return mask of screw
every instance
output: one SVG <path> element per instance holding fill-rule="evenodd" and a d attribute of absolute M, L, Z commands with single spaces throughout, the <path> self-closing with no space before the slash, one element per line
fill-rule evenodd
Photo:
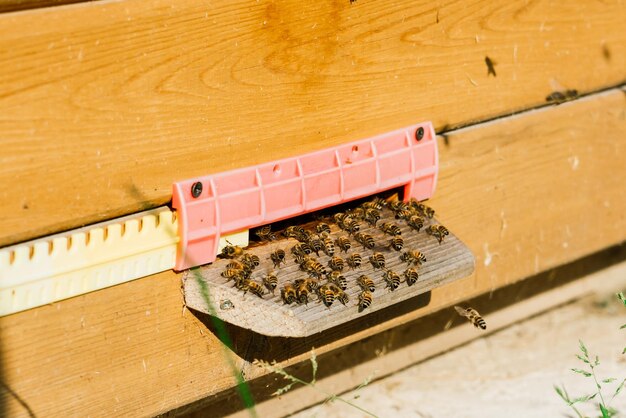
<path fill-rule="evenodd" d="M 198 198 L 202 192 L 203 188 L 203 186 L 201 182 L 195 182 L 194 184 L 193 182 L 191 189 L 191 193 L 194 198 Z"/>
<path fill-rule="evenodd" d="M 416 131 L 415 136 L 417 141 L 419 141 L 423 139 L 424 135 L 424 129 L 423 127 L 419 127 Z"/>

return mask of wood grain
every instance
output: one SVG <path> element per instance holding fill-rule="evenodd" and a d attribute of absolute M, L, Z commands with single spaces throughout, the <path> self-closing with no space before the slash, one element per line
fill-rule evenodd
<path fill-rule="evenodd" d="M 170 201 L 172 181 L 272 160 L 374 135 L 425 120 L 432 120 L 437 128 L 462 125 L 540 105 L 552 90 L 575 88 L 582 94 L 624 82 L 626 63 L 626 9 L 618 0 L 594 1 L 565 5 L 546 0 L 526 1 L 453 0 L 400 2 L 391 0 L 364 1 L 322 0 L 304 4 L 300 1 L 194 0 L 180 4 L 165 0 L 142 0 L 92 3 L 0 15 L 0 133 L 4 141 L 0 153 L 0 246 L 154 207 Z M 495 62 L 496 77 L 487 74 L 486 55 Z"/>
<path fill-rule="evenodd" d="M 471 277 L 433 290 L 428 307 L 414 306 L 391 317 L 384 311 L 376 312 L 346 328 L 306 339 L 268 339 L 232 328 L 234 362 L 249 380 L 263 375 L 257 368 L 249 366 L 245 359 L 264 354 L 265 359 L 285 359 L 285 364 L 299 364 L 307 359 L 307 352 L 314 345 L 320 355 L 408 322 L 432 312 L 626 240 L 626 197 L 623 184 L 626 154 L 626 99 L 623 93 L 615 90 L 568 103 L 506 118 L 452 133 L 447 146 L 440 140 L 441 166 L 438 191 L 431 202 L 440 219 L 465 242 L 477 258 L 476 272 Z M 154 415 L 203 399 L 214 400 L 234 383 L 221 342 L 196 317 L 182 310 L 181 277 L 170 272 L 161 274 L 0 319 L 1 368 L 3 381 L 28 404 L 38 416 L 71 416 Z M 25 415 L 24 409 L 5 392 L 0 392 L 8 415 Z"/>

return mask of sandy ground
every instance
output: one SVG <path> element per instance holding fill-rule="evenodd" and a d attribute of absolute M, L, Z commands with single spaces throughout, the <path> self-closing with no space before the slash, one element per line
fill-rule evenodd
<path fill-rule="evenodd" d="M 584 366 L 574 357 L 578 352 L 578 340 L 582 339 L 592 355 L 599 355 L 601 365 L 596 369 L 600 378 L 616 377 L 620 381 L 626 377 L 626 356 L 620 353 L 626 345 L 626 329 L 619 330 L 620 325 L 626 323 L 626 309 L 611 299 L 601 299 L 594 297 L 564 306 L 517 324 L 370 384 L 357 392 L 349 392 L 342 396 L 380 417 L 420 417 L 445 418 L 454 417 L 478 418 L 497 417 L 518 418 L 574 417 L 575 415 L 554 392 L 553 385 L 564 384 L 571 397 L 594 392 L 594 380 L 572 373 L 569 368 Z M 294 417 L 362 417 L 368 415 L 338 402 L 319 405 L 298 413 Z M 621 412 L 619 417 L 626 417 L 626 388 L 609 404 Z M 588 408 L 582 406 L 582 412 L 591 417 L 601 416 L 596 406 Z M 615 383 L 608 385 L 604 395 L 610 398 L 617 387 Z"/>

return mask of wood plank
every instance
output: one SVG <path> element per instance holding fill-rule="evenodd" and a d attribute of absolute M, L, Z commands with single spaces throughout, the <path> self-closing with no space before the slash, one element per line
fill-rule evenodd
<path fill-rule="evenodd" d="M 85 0 L 0 0 L 0 13 L 4 13 L 11 12 L 27 10 L 46 7 L 51 7 L 87 1 Z"/>
<path fill-rule="evenodd" d="M 0 15 L 0 131 L 4 140 L 0 155 L 0 246 L 161 205 L 169 201 L 173 181 L 263 162 L 370 136 L 425 120 L 432 120 L 436 127 L 466 124 L 540 105 L 552 90 L 572 88 L 584 93 L 624 82 L 626 63 L 626 10 L 618 0 L 592 1 L 566 6 L 546 0 L 534 1 L 447 0 L 436 3 L 424 0 L 411 2 L 322 0 L 303 5 L 301 1 L 270 1 L 192 0 L 182 5 L 166 0 L 99 2 Z M 496 62 L 496 77 L 487 74 L 486 55 Z"/>
<path fill-rule="evenodd" d="M 260 352 L 291 365 L 307 360 L 307 351 L 315 345 L 320 355 L 462 301 L 625 240 L 626 197 L 623 186 L 626 152 L 626 101 L 622 92 L 616 90 L 558 106 L 502 119 L 450 134 L 448 148 L 441 140 L 441 172 L 438 191 L 432 202 L 442 221 L 464 241 L 477 257 L 476 273 L 471 277 L 433 291 L 428 305 L 405 306 L 394 312 L 379 311 L 361 322 L 307 339 L 268 339 L 230 327 L 235 363 L 249 380 L 262 374 L 245 362 Z M 215 395 L 231 387 L 234 381 L 225 360 L 223 346 L 201 321 L 187 312 L 183 314 L 179 275 L 165 273 L 0 319 L 2 379 L 40 415 L 154 415 Z M 11 398 L 6 401 L 8 414 L 23 413 L 22 407 Z"/>

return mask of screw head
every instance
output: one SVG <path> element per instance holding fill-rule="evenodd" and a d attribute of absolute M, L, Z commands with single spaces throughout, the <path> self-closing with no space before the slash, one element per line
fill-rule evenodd
<path fill-rule="evenodd" d="M 419 127 L 416 131 L 415 136 L 416 140 L 419 141 L 423 139 L 424 135 L 424 129 L 423 127 Z"/>
<path fill-rule="evenodd" d="M 194 198 L 198 198 L 202 192 L 203 188 L 203 186 L 201 182 L 196 182 L 192 184 L 191 189 L 191 193 Z"/>

